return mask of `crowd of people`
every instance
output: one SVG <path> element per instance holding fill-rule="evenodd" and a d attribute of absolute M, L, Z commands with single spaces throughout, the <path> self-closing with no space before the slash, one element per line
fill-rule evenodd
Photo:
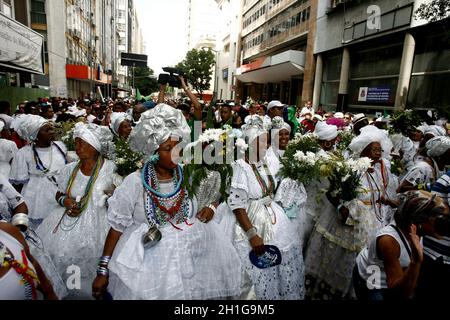
<path fill-rule="evenodd" d="M 315 110 L 309 101 L 302 109 L 277 101 L 217 101 L 209 106 L 203 105 L 180 77 L 186 98 L 178 100 L 165 97 L 166 85 L 161 85 L 160 95 L 151 101 L 68 99 L 53 98 L 19 104 L 14 113 L 6 101 L 0 107 L 0 299 L 142 300 L 157 299 L 359 300 L 441 299 L 450 285 L 450 217 L 449 213 L 450 163 L 450 124 L 434 112 L 417 113 L 409 110 L 375 119 L 359 114 Z M 215 153 L 221 160 L 231 147 L 233 157 L 231 163 L 201 161 L 195 165 L 184 157 L 189 147 L 199 146 L 204 155 L 216 143 L 232 140 L 232 146 Z M 311 167 L 324 160 L 313 179 L 303 179 L 287 168 L 298 159 Z M 347 162 L 360 167 L 338 181 L 325 173 L 332 161 L 338 173 Z M 357 170 L 359 174 L 353 190 L 336 190 Z M 296 144 L 304 146 L 292 152 Z"/>

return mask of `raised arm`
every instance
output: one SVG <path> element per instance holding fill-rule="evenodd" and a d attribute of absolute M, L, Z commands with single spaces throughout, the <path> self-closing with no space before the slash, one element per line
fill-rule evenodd
<path fill-rule="evenodd" d="M 184 77 L 180 76 L 179 77 L 179 78 L 181 82 L 183 90 L 185 91 L 189 98 L 192 102 L 194 107 L 194 120 L 201 121 L 202 116 L 202 112 L 201 105 L 198 100 L 198 98 L 191 92 L 184 79 Z"/>

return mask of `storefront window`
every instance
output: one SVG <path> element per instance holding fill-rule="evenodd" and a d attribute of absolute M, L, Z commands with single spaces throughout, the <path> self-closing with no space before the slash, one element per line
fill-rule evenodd
<path fill-rule="evenodd" d="M 450 106 L 450 84 L 450 73 L 445 74 L 437 74 L 417 76 L 413 76 L 411 80 L 408 99 L 408 106 L 411 108 L 432 108 Z"/>

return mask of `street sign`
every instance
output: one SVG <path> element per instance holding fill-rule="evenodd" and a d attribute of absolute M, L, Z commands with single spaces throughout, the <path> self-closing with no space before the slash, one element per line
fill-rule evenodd
<path fill-rule="evenodd" d="M 143 68 L 147 67 L 148 56 L 146 55 L 128 53 L 122 52 L 121 57 L 121 64 L 122 66 L 139 67 L 143 67 Z"/>

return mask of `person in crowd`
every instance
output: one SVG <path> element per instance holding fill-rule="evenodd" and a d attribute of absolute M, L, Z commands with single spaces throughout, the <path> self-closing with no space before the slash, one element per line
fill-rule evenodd
<path fill-rule="evenodd" d="M 102 249 L 108 230 L 106 201 L 108 197 L 106 193 L 113 188 L 112 177 L 115 171 L 115 166 L 113 162 L 105 158 L 112 142 L 112 134 L 107 127 L 90 124 L 77 123 L 74 130 L 75 148 L 80 161 L 71 163 L 64 167 L 57 177 L 58 189 L 53 195 L 53 202 L 59 206 L 42 223 L 36 231 L 56 267 L 61 278 L 66 282 L 70 274 L 66 273 L 70 266 L 78 266 L 81 271 L 81 286 L 69 288 L 66 299 L 91 299 L 91 283 L 95 277 L 97 260 L 101 255 Z"/>
<path fill-rule="evenodd" d="M 218 128 L 223 128 L 224 125 L 230 125 L 230 127 L 233 123 L 233 117 L 232 106 L 228 104 L 225 104 L 220 107 L 219 112 L 221 121 L 215 124 L 215 127 Z"/>
<path fill-rule="evenodd" d="M 285 105 L 280 102 L 275 100 L 276 101 L 272 101 L 268 104 L 267 111 L 267 115 L 272 119 L 276 117 L 283 117 L 283 112 Z"/>
<path fill-rule="evenodd" d="M 113 112 L 111 116 L 111 119 L 110 128 L 114 135 L 117 137 L 127 140 L 132 130 L 132 128 L 131 123 L 132 119 L 127 113 L 123 112 L 118 113 L 114 112 Z"/>
<path fill-rule="evenodd" d="M 314 132 L 315 128 L 314 126 L 314 122 L 312 118 L 312 113 L 308 111 L 304 110 L 305 113 L 302 112 L 301 116 L 303 119 L 300 123 L 303 129 L 303 133 L 310 133 Z"/>
<path fill-rule="evenodd" d="M 0 175 L 9 178 L 11 167 L 11 163 L 16 154 L 18 150 L 17 146 L 13 141 L 9 140 L 11 135 L 8 129 L 4 120 L 0 118 Z"/>
<path fill-rule="evenodd" d="M 402 180 L 398 192 L 401 193 L 408 191 L 421 189 L 431 191 L 432 184 L 437 181 L 437 180 L 444 172 L 445 167 L 450 164 L 450 137 L 444 136 L 440 136 L 431 139 L 426 143 L 425 147 L 427 151 L 427 157 L 417 160 L 413 166 L 408 171 Z"/>
<path fill-rule="evenodd" d="M 180 141 L 189 141 L 190 129 L 181 112 L 165 104 L 160 104 L 153 109 L 142 114 L 140 123 L 134 128 L 130 140 L 130 146 L 135 151 L 144 153 L 150 158 L 140 173 L 134 173 L 128 176 L 109 201 L 108 220 L 111 226 L 97 272 L 97 276 L 92 286 L 92 294 L 97 300 L 102 298 L 107 289 L 116 300 L 127 299 L 210 299 L 230 297 L 239 295 L 241 281 L 240 264 L 239 259 L 231 243 L 227 240 L 218 226 L 207 219 L 202 222 L 196 218 L 198 208 L 195 199 L 190 199 L 182 186 L 183 172 L 172 156 L 176 150 Z"/>
<path fill-rule="evenodd" d="M 141 114 L 146 111 L 146 109 L 142 103 L 138 103 L 134 105 L 132 111 L 133 109 L 132 115 L 133 119 L 131 124 L 133 128 L 140 120 Z"/>
<path fill-rule="evenodd" d="M 58 300 L 51 283 L 47 278 L 40 265 L 31 254 L 27 243 L 21 232 L 15 226 L 0 220 L 0 300 L 37 300 L 39 297 L 38 292 L 41 292 L 43 296 L 46 300 Z"/>
<path fill-rule="evenodd" d="M 418 281 L 416 292 L 416 299 L 437 301 L 445 297 L 450 284 L 448 275 L 450 271 L 450 216 L 442 216 L 437 218 L 435 224 L 441 237 L 436 237 L 429 235 L 425 235 L 423 239 L 424 257 Z M 450 191 L 450 171 L 438 179 L 438 181 L 433 185 L 432 194 L 440 197 L 447 208 L 449 207 Z"/>
<path fill-rule="evenodd" d="M 360 113 L 362 114 L 358 114 L 353 117 L 353 130 L 354 134 L 358 136 L 360 133 L 362 128 L 369 125 L 369 121 L 365 114 L 364 114 Z"/>
<path fill-rule="evenodd" d="M 421 243 L 421 238 L 425 235 L 441 238 L 436 223 L 436 219 L 448 215 L 448 209 L 440 198 L 428 192 L 422 190 L 408 192 L 402 196 L 401 204 L 395 215 L 395 223 L 389 225 L 380 230 L 377 235 L 357 257 L 353 275 L 355 291 L 359 300 L 372 301 L 395 301 L 409 299 L 414 297 L 424 258 L 424 249 Z M 370 280 L 375 271 L 377 275 L 375 282 Z M 444 276 L 440 281 L 444 280 L 449 277 Z"/>
<path fill-rule="evenodd" d="M 298 236 L 296 227 L 289 219 L 281 206 L 273 200 L 277 186 L 276 176 L 279 169 L 279 160 L 267 154 L 268 142 L 268 132 L 265 128 L 264 119 L 258 116 L 252 116 L 247 122 L 243 130 L 246 142 L 250 147 L 245 159 L 238 159 L 233 166 L 233 175 L 228 203 L 230 210 L 234 213 L 236 221 L 233 240 L 245 270 L 249 277 L 244 288 L 248 288 L 253 285 L 257 299 L 268 300 L 291 299 L 304 299 L 304 272 L 303 257 L 300 242 L 295 240 Z M 280 250 L 282 257 L 281 264 L 267 269 L 259 269 L 250 262 L 249 255 L 250 250 L 259 255 L 264 255 L 267 249 L 266 245 L 274 245 Z"/>
<path fill-rule="evenodd" d="M 33 229 L 37 228 L 44 218 L 52 211 L 57 208 L 57 204 L 53 201 L 54 195 L 58 188 L 55 177 L 58 173 L 67 163 L 67 150 L 65 144 L 59 141 L 55 141 L 55 132 L 53 124 L 48 120 L 36 115 L 27 115 L 20 118 L 16 119 L 14 125 L 20 137 L 28 141 L 30 144 L 20 149 L 16 154 L 12 162 L 9 178 L 12 183 L 17 189 L 23 195 L 30 210 L 30 222 Z"/>
<path fill-rule="evenodd" d="M 46 103 L 40 105 L 40 113 L 41 117 L 50 121 L 56 121 L 54 111 L 51 105 Z"/>
<path fill-rule="evenodd" d="M 352 285 L 352 272 L 356 256 L 365 245 L 367 240 L 374 236 L 376 232 L 384 226 L 385 221 L 390 221 L 390 211 L 380 205 L 393 205 L 395 193 L 387 193 L 386 189 L 390 183 L 395 183 L 386 166 L 387 161 L 382 158 L 382 148 L 391 146 L 389 138 L 375 127 L 368 127 L 368 130 L 363 130 L 360 136 L 354 139 L 349 147 L 355 158 L 368 157 L 373 161 L 373 167 L 368 170 L 362 180 L 362 189 L 366 190 L 364 179 L 368 180 L 370 186 L 376 185 L 365 192 L 361 192 L 358 198 L 352 201 L 344 201 L 329 191 L 324 195 L 328 201 L 323 200 L 318 208 L 322 211 L 314 228 L 306 250 L 305 261 L 307 276 L 307 283 L 308 295 L 312 300 L 345 299 L 353 299 L 355 295 Z M 365 198 L 375 199 L 371 207 Z"/>
<path fill-rule="evenodd" d="M 249 114 L 248 110 L 247 110 L 243 107 L 242 106 L 240 102 L 231 102 L 231 101 L 227 103 L 232 107 L 232 112 L 233 110 L 234 114 L 238 114 L 241 118 L 244 121 Z"/>

